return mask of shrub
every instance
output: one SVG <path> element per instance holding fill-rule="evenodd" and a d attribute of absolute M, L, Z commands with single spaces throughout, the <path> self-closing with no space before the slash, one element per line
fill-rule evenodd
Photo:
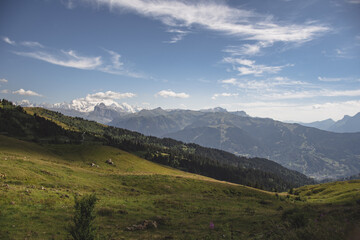
<path fill-rule="evenodd" d="M 308 220 L 302 210 L 295 208 L 283 212 L 282 217 L 283 220 L 288 221 L 291 225 L 292 227 L 296 228 L 300 228 L 304 227 L 308 224 Z"/>
<path fill-rule="evenodd" d="M 100 208 L 97 212 L 98 215 L 103 216 L 112 216 L 114 212 L 114 210 L 110 208 L 104 207 L 102 208 Z"/>
<path fill-rule="evenodd" d="M 95 218 L 94 209 L 97 200 L 96 195 L 92 194 L 82 197 L 84 198 L 79 199 L 75 196 L 75 212 L 73 220 L 73 224 L 70 228 L 69 232 L 74 240 L 95 240 L 95 229 L 93 226 L 93 222 Z"/>

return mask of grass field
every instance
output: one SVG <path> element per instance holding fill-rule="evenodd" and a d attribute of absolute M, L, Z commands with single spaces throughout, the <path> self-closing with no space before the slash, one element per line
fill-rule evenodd
<path fill-rule="evenodd" d="M 283 193 L 276 194 L 234 184 L 219 181 L 209 178 L 184 172 L 150 162 L 129 153 L 110 147 L 95 144 L 77 145 L 41 145 L 0 136 L 0 239 L 69 239 L 67 231 L 73 213 L 74 197 L 95 193 L 99 199 L 96 206 L 96 223 L 99 239 L 356 239 L 360 218 L 359 198 L 360 181 L 341 182 L 301 187 L 294 190 L 294 196 Z M 126 227 L 138 223 L 144 220 L 156 220 L 159 228 L 137 231 L 125 231 Z M 115 165 L 105 163 L 110 158 Z M 214 229 L 209 228 L 210 221 L 214 223 Z"/>

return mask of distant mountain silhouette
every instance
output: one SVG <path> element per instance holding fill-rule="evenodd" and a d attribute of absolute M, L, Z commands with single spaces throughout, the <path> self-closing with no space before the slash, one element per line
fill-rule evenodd
<path fill-rule="evenodd" d="M 300 123 L 301 125 L 310 127 L 314 127 L 323 130 L 341 133 L 349 133 L 360 132 L 360 112 L 353 116 L 353 117 L 346 115 L 341 120 L 337 121 L 336 122 L 331 119 L 324 120 L 322 121 L 318 121 L 310 123 Z"/>
<path fill-rule="evenodd" d="M 266 118 L 255 118 L 225 111 L 204 111 L 174 110 L 168 111 L 160 109 L 146 110 L 120 117 L 112 121 L 111 125 L 159 137 L 168 137 L 190 143 L 196 143 L 208 147 L 216 148 L 234 153 L 238 155 L 264 157 L 276 161 L 284 166 L 298 171 L 317 179 L 346 177 L 360 172 L 360 133 L 335 133 L 295 124 L 285 123 Z"/>

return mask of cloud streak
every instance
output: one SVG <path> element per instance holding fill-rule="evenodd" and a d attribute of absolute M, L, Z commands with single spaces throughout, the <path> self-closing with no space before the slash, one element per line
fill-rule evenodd
<path fill-rule="evenodd" d="M 231 97 L 238 96 L 238 94 L 236 93 L 215 93 L 212 97 L 213 100 L 215 100 L 219 97 Z"/>
<path fill-rule="evenodd" d="M 177 93 L 170 90 L 162 90 L 155 94 L 156 98 L 158 96 L 165 98 L 171 97 L 176 98 L 189 98 L 190 96 L 190 95 L 183 92 L 181 93 Z"/>
<path fill-rule="evenodd" d="M 21 45 L 32 49 L 29 51 L 14 51 L 13 53 L 17 55 L 32 58 L 63 67 L 67 67 L 85 70 L 94 70 L 116 75 L 122 75 L 137 78 L 145 78 L 144 75 L 130 70 L 124 66 L 124 64 L 121 60 L 121 55 L 114 51 L 104 49 L 108 54 L 108 56 L 85 56 L 80 54 L 73 50 L 61 50 L 51 49 L 37 42 L 25 41 L 20 43 Z"/>
<path fill-rule="evenodd" d="M 4 37 L 2 38 L 5 43 L 12 45 L 16 45 L 16 42 L 11 40 L 11 39 L 7 37 Z"/>
<path fill-rule="evenodd" d="M 41 97 L 43 96 L 33 91 L 29 90 L 20 89 L 16 91 L 13 91 L 13 94 L 16 94 L 26 96 L 34 96 Z"/>
<path fill-rule="evenodd" d="M 238 87 L 238 89 L 246 93 L 248 98 L 255 99 L 268 100 L 272 101 L 277 100 L 284 100 L 307 99 L 323 97 L 360 97 L 360 89 L 348 89 L 342 90 L 326 89 L 322 86 L 318 86 L 301 81 L 293 80 L 289 79 L 285 77 L 275 77 L 273 78 L 269 78 L 265 80 L 252 80 L 240 79 L 233 78 L 221 80 L 218 82 L 222 83 L 225 88 L 229 85 Z M 328 81 L 337 81 L 337 79 L 325 79 Z"/>
<path fill-rule="evenodd" d="M 241 102 L 229 104 L 221 104 L 221 106 L 226 108 L 229 110 L 238 110 L 240 109 L 245 111 L 252 116 L 265 117 L 270 117 L 278 120 L 285 121 L 293 120 L 301 122 L 310 122 L 330 118 L 337 120 L 341 119 L 346 114 L 354 115 L 359 111 L 360 105 L 360 100 L 353 100 L 351 101 L 345 101 L 333 102 L 329 101 L 321 103 L 300 103 L 288 103 L 272 101 L 245 102 Z"/>
<path fill-rule="evenodd" d="M 32 58 L 44 61 L 52 64 L 61 66 L 87 70 L 91 70 L 96 68 L 102 65 L 102 61 L 100 56 L 96 57 L 86 57 L 78 55 L 75 51 L 71 50 L 67 51 L 61 50 L 60 54 L 53 54 L 46 52 L 41 51 L 31 52 L 13 52 L 18 55 Z"/>
<path fill-rule="evenodd" d="M 241 46 L 229 46 L 224 49 L 223 52 L 229 53 L 232 56 L 242 56 L 246 55 L 251 56 L 258 55 L 261 53 L 261 49 L 265 47 L 268 47 L 272 45 L 272 43 L 268 42 L 263 42 L 261 41 L 254 44 L 245 44 Z"/>
<path fill-rule="evenodd" d="M 170 41 L 165 41 L 165 43 L 170 43 L 172 44 L 177 42 L 183 39 L 189 32 L 190 31 L 185 31 L 177 29 L 171 29 L 166 32 L 173 33 L 175 34 L 171 39 Z"/>
<path fill-rule="evenodd" d="M 321 77 L 319 75 L 318 79 L 319 81 L 326 82 L 338 82 L 344 80 L 343 78 L 335 78 Z"/>
<path fill-rule="evenodd" d="M 346 2 L 353 4 L 360 4 L 360 0 L 346 0 Z"/>
<path fill-rule="evenodd" d="M 119 11 L 128 10 L 135 12 L 140 15 L 159 20 L 164 24 L 171 27 L 198 27 L 238 37 L 245 40 L 251 40 L 267 42 L 296 42 L 296 43 L 309 41 L 321 34 L 330 30 L 329 27 L 322 24 L 317 24 L 313 22 L 301 24 L 291 24 L 277 23 L 271 20 L 271 16 L 266 15 L 262 15 L 252 11 L 239 8 L 234 8 L 224 4 L 211 1 L 186 1 L 148 0 L 96 0 L 96 3 L 109 6 L 110 9 L 118 9 Z M 93 1 L 86 1 L 93 3 Z"/>
<path fill-rule="evenodd" d="M 132 93 L 122 93 L 110 91 L 105 91 L 107 92 L 100 92 L 92 94 L 88 94 L 86 97 L 86 99 L 91 100 L 93 99 L 102 100 L 110 99 L 115 100 L 119 100 L 125 98 L 132 98 L 136 96 L 136 94 Z"/>
<path fill-rule="evenodd" d="M 33 47 L 37 48 L 36 47 L 40 48 L 44 48 L 44 46 L 38 42 L 30 41 L 25 41 L 21 42 L 21 45 L 28 47 Z"/>
<path fill-rule="evenodd" d="M 344 90 L 340 91 L 336 90 L 326 90 L 304 91 L 287 91 L 279 93 L 270 94 L 266 94 L 261 97 L 262 99 L 279 100 L 300 99 L 310 98 L 325 97 L 356 97 L 360 96 L 360 89 L 355 89 L 357 90 Z"/>
<path fill-rule="evenodd" d="M 282 77 L 274 77 L 276 78 L 271 78 L 264 80 L 245 80 L 247 79 L 240 80 L 233 78 L 222 80 L 219 82 L 225 85 L 232 85 L 238 87 L 238 88 L 246 91 L 251 90 L 256 90 L 259 94 L 259 90 L 261 92 L 273 91 L 277 89 L 274 89 L 278 87 L 295 88 L 300 86 L 304 86 L 308 85 L 308 83 L 300 81 L 292 80 Z"/>
<path fill-rule="evenodd" d="M 255 61 L 241 58 L 225 57 L 223 60 L 224 63 L 227 63 L 232 64 L 234 70 L 238 71 L 240 76 L 249 75 L 260 76 L 266 73 L 272 74 L 280 72 L 284 67 L 293 66 L 292 64 L 289 64 L 281 66 L 273 66 L 259 65 L 255 64 Z"/>
<path fill-rule="evenodd" d="M 8 80 L 4 78 L 1 78 L 0 81 L 2 83 L 8 83 Z"/>

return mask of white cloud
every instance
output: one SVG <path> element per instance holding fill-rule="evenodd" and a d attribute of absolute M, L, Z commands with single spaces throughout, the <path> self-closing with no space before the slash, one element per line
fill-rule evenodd
<path fill-rule="evenodd" d="M 43 96 L 33 91 L 29 90 L 20 89 L 16 91 L 13 91 L 13 94 L 17 94 L 27 96 L 36 96 L 40 97 Z"/>
<path fill-rule="evenodd" d="M 16 43 L 17 42 L 13 41 L 7 37 L 3 37 L 3 41 L 11 45 L 16 45 Z"/>
<path fill-rule="evenodd" d="M 24 99 L 15 103 L 17 104 L 15 105 L 19 105 L 23 107 L 34 107 L 35 105 L 28 100 Z"/>
<path fill-rule="evenodd" d="M 329 90 L 297 91 L 287 91 L 279 93 L 270 94 L 266 94 L 261 97 L 263 99 L 277 100 L 292 99 L 317 98 L 315 97 L 356 97 L 360 96 L 360 89 L 355 89 L 357 90 Z"/>
<path fill-rule="evenodd" d="M 177 29 L 171 29 L 166 32 L 173 33 L 175 34 L 171 39 L 170 41 L 165 41 L 165 43 L 175 43 L 183 39 L 189 32 L 190 31 L 185 31 Z"/>
<path fill-rule="evenodd" d="M 3 78 L 1 80 L 0 78 L 0 82 L 3 83 L 7 83 L 9 81 L 7 79 Z"/>
<path fill-rule="evenodd" d="M 220 81 L 221 83 L 236 86 L 240 89 L 245 90 L 243 91 L 255 90 L 257 91 L 256 96 L 258 97 L 260 91 L 263 95 L 266 92 L 273 91 L 277 91 L 276 87 L 280 87 L 295 88 L 299 86 L 303 86 L 308 84 L 305 82 L 292 80 L 282 77 L 276 77 L 274 78 L 270 78 L 266 80 L 248 80 L 244 79 L 242 80 L 238 80 L 234 78 L 229 79 Z"/>
<path fill-rule="evenodd" d="M 215 93 L 212 97 L 213 100 L 215 100 L 219 97 L 231 97 L 238 96 L 238 94 L 236 93 Z"/>
<path fill-rule="evenodd" d="M 104 92 L 99 92 L 91 94 L 87 94 L 85 98 L 78 98 L 73 100 L 69 103 L 57 103 L 52 106 L 53 108 L 72 109 L 82 112 L 88 112 L 93 111 L 95 106 L 101 103 L 105 104 L 106 106 L 110 106 L 121 111 L 134 112 L 136 111 L 129 105 L 125 103 L 119 104 L 116 100 L 136 97 L 136 94 L 132 93 L 122 93 L 110 91 Z"/>
<path fill-rule="evenodd" d="M 6 89 L 2 90 L 1 89 L 0 93 L 6 94 L 10 93 L 10 91 Z"/>
<path fill-rule="evenodd" d="M 102 64 L 101 58 L 100 56 L 96 57 L 89 57 L 79 56 L 75 51 L 71 50 L 67 51 L 61 50 L 60 54 L 52 54 L 44 51 L 30 52 L 15 52 L 17 55 L 29 57 L 44 61 L 50 63 L 61 66 L 87 70 L 94 69 Z"/>
<path fill-rule="evenodd" d="M 36 59 L 50 63 L 56 65 L 67 67 L 75 68 L 85 70 L 95 70 L 111 74 L 128 76 L 136 78 L 145 78 L 145 76 L 141 74 L 131 71 L 124 67 L 124 63 L 120 61 L 121 55 L 114 51 L 104 49 L 111 56 L 109 57 L 97 56 L 93 57 L 87 56 L 82 56 L 77 53 L 73 50 L 58 50 L 50 49 L 37 42 L 22 42 L 22 45 L 30 48 L 37 47 L 42 49 L 37 51 L 23 52 L 14 52 L 15 54 Z"/>
<path fill-rule="evenodd" d="M 131 71 L 125 67 L 125 66 L 124 62 L 120 61 L 121 57 L 122 56 L 118 53 L 114 51 L 104 49 L 111 56 L 109 61 L 106 63 L 104 63 L 99 67 L 95 69 L 106 73 L 118 75 L 123 75 L 132 77 L 137 78 L 144 78 L 146 77 L 142 74 L 135 72 Z"/>
<path fill-rule="evenodd" d="M 179 98 L 189 98 L 190 96 L 189 94 L 183 93 L 177 93 L 170 90 L 162 90 L 155 94 L 155 96 L 158 96 L 166 98 L 170 97 Z"/>
<path fill-rule="evenodd" d="M 353 4 L 360 4 L 360 0 L 344 0 L 347 2 Z"/>
<path fill-rule="evenodd" d="M 265 73 L 269 73 L 272 74 L 276 73 L 280 71 L 285 67 L 294 65 L 289 64 L 281 66 L 275 66 L 257 65 L 256 66 L 255 61 L 247 59 L 228 57 L 223 58 L 223 62 L 232 64 L 234 70 L 238 71 L 240 76 L 247 75 L 261 76 Z"/>
<path fill-rule="evenodd" d="M 74 9 L 75 7 L 75 5 L 74 0 L 61 0 L 61 2 L 66 8 L 70 9 Z"/>
<path fill-rule="evenodd" d="M 44 46 L 38 42 L 30 41 L 24 41 L 20 43 L 22 44 L 21 45 L 28 47 L 35 47 L 44 48 Z"/>
<path fill-rule="evenodd" d="M 90 99 L 88 100 L 95 99 L 104 100 L 108 99 L 117 100 L 125 98 L 132 98 L 136 96 L 136 94 L 132 93 L 122 93 L 110 91 L 105 91 L 107 92 L 99 92 L 92 94 L 88 94 L 86 97 L 86 99 Z"/>
<path fill-rule="evenodd" d="M 328 82 L 336 82 L 344 80 L 343 78 L 335 78 L 321 77 L 319 75 L 318 79 L 319 81 Z"/>
<path fill-rule="evenodd" d="M 235 78 L 229 78 L 231 79 L 220 80 L 221 83 L 228 84 L 236 85 L 237 83 L 237 79 Z"/>
<path fill-rule="evenodd" d="M 272 45 L 272 43 L 268 42 L 257 42 L 259 43 L 251 44 L 245 44 L 241 46 L 229 46 L 222 51 L 231 54 L 229 55 L 236 56 L 241 56 L 245 55 L 252 56 L 257 55 L 261 53 L 261 49 L 265 47 L 268 47 Z"/>
<path fill-rule="evenodd" d="M 311 40 L 320 34 L 329 31 L 329 27 L 319 24 L 314 23 L 294 24 L 277 23 L 272 21 L 272 17 L 267 15 L 262 15 L 251 11 L 238 8 L 234 8 L 224 4 L 211 1 L 186 1 L 148 0 L 97 0 L 96 2 L 101 5 L 107 5 L 112 9 L 118 9 L 122 11 L 125 9 L 133 11 L 141 15 L 160 20 L 164 24 L 173 27 L 200 27 L 214 31 L 236 36 L 242 39 L 270 42 L 303 42 Z M 87 1 L 93 4 L 93 1 Z"/>
<path fill-rule="evenodd" d="M 228 104 L 221 104 L 222 107 L 226 107 L 229 111 L 243 110 L 247 113 L 252 116 L 261 117 L 269 117 L 277 120 L 286 121 L 310 122 L 322 120 L 330 118 L 337 120 L 342 119 L 344 115 L 354 115 L 359 112 L 360 106 L 360 100 L 353 100 L 355 101 L 334 102 L 314 103 L 302 104 L 298 104 L 279 102 L 266 101 L 262 102 L 248 102 Z"/>

